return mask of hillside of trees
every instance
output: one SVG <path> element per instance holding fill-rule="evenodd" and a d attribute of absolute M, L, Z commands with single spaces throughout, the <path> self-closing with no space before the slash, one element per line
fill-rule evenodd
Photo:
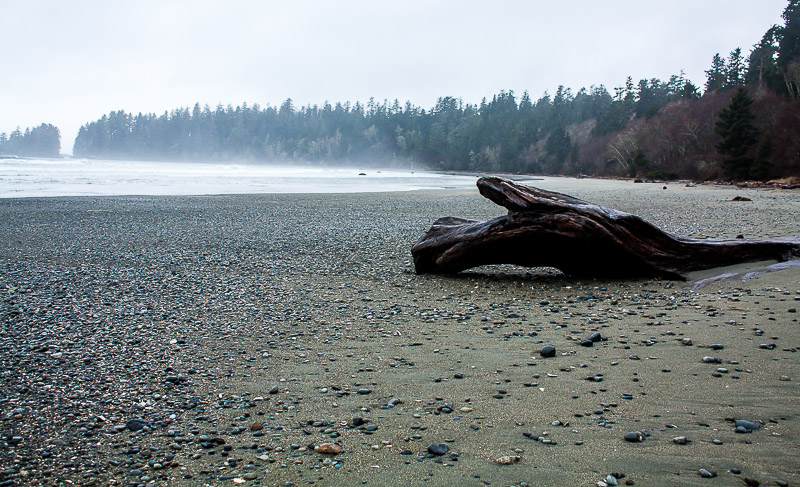
<path fill-rule="evenodd" d="M 4 133 L 0 133 L 0 156 L 7 155 L 26 157 L 60 157 L 60 133 L 58 128 L 49 124 L 41 124 L 40 126 L 32 128 L 28 128 L 23 132 L 18 128 L 13 131 L 9 136 Z"/>
<path fill-rule="evenodd" d="M 574 91 L 563 86 L 534 100 L 526 93 L 502 92 L 473 105 L 452 97 L 443 97 L 429 110 L 406 103 L 370 100 L 365 104 L 350 102 L 296 107 L 290 98 L 278 107 L 253 105 L 180 108 L 160 115 L 113 112 L 81 127 L 73 148 L 76 157 L 188 160 L 242 160 L 326 164 L 345 162 L 404 165 L 413 162 L 441 170 L 704 179 L 769 179 L 800 175 L 800 0 L 790 0 L 783 14 L 784 24 L 770 28 L 746 56 L 739 47 L 726 56 L 714 55 L 703 88 L 696 86 L 681 73 L 664 80 L 628 78 L 623 86 L 609 90 L 603 84 Z"/>

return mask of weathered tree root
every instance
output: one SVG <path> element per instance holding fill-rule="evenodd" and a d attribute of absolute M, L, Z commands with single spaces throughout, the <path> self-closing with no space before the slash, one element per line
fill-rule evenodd
<path fill-rule="evenodd" d="M 653 277 L 684 280 L 684 272 L 762 260 L 786 260 L 800 256 L 800 238 L 772 239 L 694 239 L 671 236 L 637 216 L 610 209 L 561 194 L 519 184 L 499 178 L 479 178 L 477 185 L 482 196 L 508 209 L 508 214 L 484 222 L 454 217 L 439 218 L 411 249 L 417 273 L 455 273 L 477 266 L 491 264 L 513 264 L 528 267 L 554 267 L 571 276 L 616 278 Z"/>

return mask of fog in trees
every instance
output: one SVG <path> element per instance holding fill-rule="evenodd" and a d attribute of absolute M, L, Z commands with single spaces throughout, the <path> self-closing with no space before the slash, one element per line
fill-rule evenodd
<path fill-rule="evenodd" d="M 187 160 L 241 160 L 303 164 L 372 163 L 382 165 L 409 165 L 413 162 L 438 170 L 639 176 L 658 178 L 766 178 L 800 175 L 800 121 L 797 116 L 800 91 L 800 0 L 790 0 L 783 14 L 783 25 L 772 26 L 748 52 L 736 46 L 727 54 L 713 54 L 702 90 L 680 72 L 666 80 L 628 78 L 623 85 L 610 90 L 602 84 L 576 90 L 562 85 L 534 100 L 528 92 L 502 91 L 473 105 L 453 96 L 440 97 L 433 108 L 420 108 L 408 102 L 370 99 L 365 105 L 357 101 L 298 106 L 289 98 L 279 106 L 240 105 L 208 107 L 197 104 L 158 114 L 112 112 L 81 127 L 73 147 L 75 157 Z M 753 99 L 748 108 L 755 139 L 747 147 L 763 157 L 752 156 L 748 171 L 731 170 L 731 153 L 717 119 L 725 116 L 735 92 L 745 86 Z"/>
<path fill-rule="evenodd" d="M 37 157 L 60 157 L 60 133 L 58 128 L 50 124 L 41 124 L 40 126 L 32 128 L 26 128 L 24 132 L 18 127 L 8 135 L 4 133 L 0 133 L 0 155 L 10 156 Z"/>

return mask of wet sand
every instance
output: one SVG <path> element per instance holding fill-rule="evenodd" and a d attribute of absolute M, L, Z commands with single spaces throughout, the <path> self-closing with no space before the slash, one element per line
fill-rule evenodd
<path fill-rule="evenodd" d="M 0 347 L 4 361 L 0 391 L 0 485 L 470 485 L 595 485 L 613 473 L 625 473 L 619 485 L 743 485 L 746 477 L 767 485 L 800 484 L 799 351 L 800 266 L 741 279 L 771 262 L 735 268 L 736 275 L 692 289 L 691 284 L 732 270 L 698 273 L 689 282 L 576 280 L 547 269 L 484 267 L 450 277 L 414 275 L 409 248 L 438 216 L 489 218 L 505 212 L 473 191 L 441 191 L 350 195 L 245 195 L 189 197 L 118 197 L 0 200 Z M 800 192 L 669 185 L 550 178 L 530 183 L 639 215 L 670 232 L 690 237 L 771 237 L 800 235 Z M 738 434 L 733 420 L 755 421 L 761 429 Z M 342 452 L 327 455 L 313 449 L 329 442 Z M 543 358 L 538 351 L 548 343 L 556 348 L 556 357 Z M 603 338 L 587 348 L 580 343 L 597 331 Z M 444 455 L 428 454 L 429 445 L 446 444 Z M 628 432 L 641 432 L 642 442 L 625 441 Z M 736 195 L 748 196 L 750 202 L 729 202 Z M 700 468 L 717 476 L 702 478 Z"/>

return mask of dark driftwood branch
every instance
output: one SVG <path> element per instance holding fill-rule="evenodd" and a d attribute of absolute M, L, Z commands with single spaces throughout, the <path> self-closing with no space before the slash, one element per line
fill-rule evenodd
<path fill-rule="evenodd" d="M 437 220 L 412 248 L 416 273 L 454 273 L 485 264 L 512 264 L 530 267 L 553 267 L 573 276 L 600 277 L 655 277 L 682 279 L 684 272 L 761 260 L 785 260 L 800 256 L 800 238 L 764 240 L 736 239 L 694 239 L 671 236 L 637 216 L 593 204 L 562 194 L 525 186 L 499 178 L 480 178 L 477 183 L 480 193 L 485 197 L 509 210 L 507 215 L 483 222 L 448 216 Z"/>

